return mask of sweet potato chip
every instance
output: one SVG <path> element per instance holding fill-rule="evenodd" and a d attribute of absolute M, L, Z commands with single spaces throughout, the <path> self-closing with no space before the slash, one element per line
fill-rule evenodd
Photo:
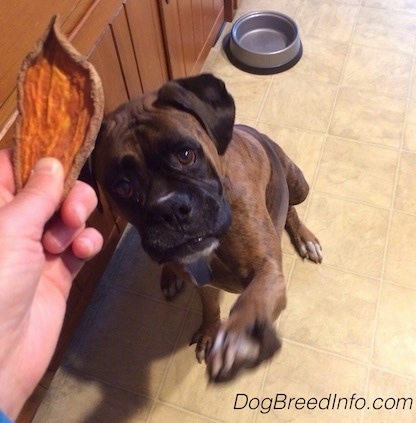
<path fill-rule="evenodd" d="M 16 132 L 14 148 L 14 166 L 16 186 L 18 190 L 25 185 L 36 162 L 43 157 L 55 157 L 62 162 L 65 172 L 64 198 L 74 183 L 93 148 L 102 121 L 104 105 L 104 97 L 100 78 L 92 65 L 71 44 L 61 31 L 57 22 L 57 17 L 54 17 L 44 35 L 24 60 L 18 76 L 18 110 L 19 114 L 16 124 Z"/>

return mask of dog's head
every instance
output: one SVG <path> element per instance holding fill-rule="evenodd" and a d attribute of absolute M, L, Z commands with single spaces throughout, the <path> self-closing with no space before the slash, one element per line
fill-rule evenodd
<path fill-rule="evenodd" d="M 235 112 L 234 101 L 225 88 L 224 83 L 211 75 L 205 74 L 200 76 L 172 81 L 161 87 L 159 91 L 148 94 L 122 105 L 104 119 L 93 156 L 94 173 L 110 202 L 139 231 L 144 249 L 157 262 L 173 261 L 190 262 L 210 253 L 218 244 L 218 239 L 228 230 L 231 219 L 230 207 L 225 197 L 222 183 L 223 171 L 220 157 L 224 154 L 232 137 Z"/>

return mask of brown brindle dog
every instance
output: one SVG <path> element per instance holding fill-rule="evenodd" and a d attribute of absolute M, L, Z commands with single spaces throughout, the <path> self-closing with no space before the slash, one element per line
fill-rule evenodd
<path fill-rule="evenodd" d="M 195 344 L 198 361 L 206 361 L 210 381 L 230 380 L 242 368 L 252 367 L 271 357 L 282 346 L 272 325 L 286 305 L 285 283 L 282 268 L 282 233 L 285 228 L 300 257 L 319 263 L 322 259 L 321 247 L 316 237 L 299 219 L 294 206 L 304 201 L 308 193 L 308 186 L 302 173 L 275 142 L 252 128 L 234 124 L 235 111 L 234 102 L 221 81 L 208 73 L 195 77 L 171 81 L 154 92 L 122 105 L 104 119 L 94 154 L 95 175 L 110 201 L 126 219 L 138 229 L 144 249 L 153 260 L 163 264 L 161 285 L 166 297 L 172 297 L 179 291 L 182 279 L 194 283 L 200 293 L 203 309 L 202 324 L 191 340 Z M 232 309 L 227 322 L 220 322 L 219 293 L 218 288 L 241 294 Z"/>

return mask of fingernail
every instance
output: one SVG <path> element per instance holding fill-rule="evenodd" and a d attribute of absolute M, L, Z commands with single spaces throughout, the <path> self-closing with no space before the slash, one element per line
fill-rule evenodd
<path fill-rule="evenodd" d="M 54 175 L 61 171 L 61 165 L 58 159 L 51 157 L 47 157 L 39 160 L 36 164 L 33 170 L 34 173 L 38 173 Z"/>

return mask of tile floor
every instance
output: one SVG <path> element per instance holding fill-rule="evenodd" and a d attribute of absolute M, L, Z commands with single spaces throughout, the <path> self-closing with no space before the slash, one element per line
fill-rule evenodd
<path fill-rule="evenodd" d="M 196 364 L 193 348 L 187 346 L 191 334 L 199 326 L 200 306 L 191 287 L 170 304 L 164 301 L 158 287 L 159 269 L 144 256 L 134 229 L 126 231 L 69 350 L 35 419 L 35 423 L 241 422 L 409 422 L 416 422 L 416 239 L 416 189 L 412 177 L 416 168 L 416 1 L 409 0 L 242 0 L 239 15 L 252 8 L 277 10 L 289 14 L 299 23 L 305 53 L 301 60 L 292 70 L 273 76 L 254 76 L 235 69 L 223 55 L 220 41 L 212 50 L 204 68 L 224 79 L 237 104 L 238 121 L 250 124 L 274 137 L 303 170 L 311 185 L 311 195 L 299 209 L 307 224 L 317 233 L 324 248 L 325 258 L 321 266 L 304 263 L 296 257 L 288 241 L 284 239 L 285 265 L 289 300 L 288 307 L 277 324 L 284 341 L 282 353 L 267 364 L 225 386 L 207 386 L 203 365 Z M 277 409 L 267 412 L 270 400 L 278 395 Z M 224 314 L 234 299 L 230 294 L 224 297 Z M 290 397 L 299 398 L 298 403 L 288 403 Z M 301 399 L 310 400 L 309 408 Z"/>

